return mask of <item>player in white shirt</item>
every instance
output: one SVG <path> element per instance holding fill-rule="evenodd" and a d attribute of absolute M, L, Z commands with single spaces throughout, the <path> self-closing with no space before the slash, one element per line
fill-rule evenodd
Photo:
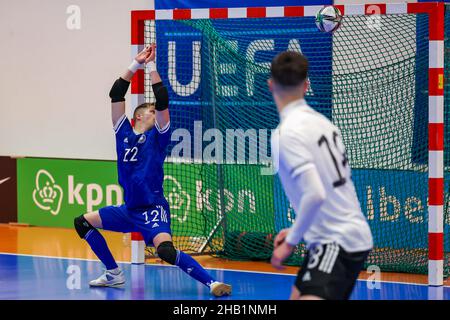
<path fill-rule="evenodd" d="M 271 76 L 268 83 L 280 115 L 280 123 L 278 127 L 278 134 L 272 137 L 272 152 L 284 190 L 296 214 L 296 218 L 291 228 L 283 229 L 275 239 L 273 256 L 271 261 L 274 268 L 282 268 L 283 261 L 290 256 L 297 244 L 303 239 L 306 243 L 308 252 L 291 293 L 291 299 L 349 299 L 357 278 L 373 245 L 370 228 L 362 212 L 351 177 L 351 172 L 340 130 L 324 116 L 311 108 L 303 98 L 307 88 L 308 61 L 303 55 L 290 51 L 281 53 L 274 58 L 271 67 Z"/>

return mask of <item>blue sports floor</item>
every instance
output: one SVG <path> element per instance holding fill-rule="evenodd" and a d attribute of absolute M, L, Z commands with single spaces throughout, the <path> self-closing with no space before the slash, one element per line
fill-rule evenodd
<path fill-rule="evenodd" d="M 148 300 L 205 300 L 214 299 L 209 293 L 207 288 L 191 279 L 176 267 L 159 265 L 143 265 L 119 264 L 126 274 L 127 282 L 123 288 L 89 288 L 88 282 L 102 274 L 102 264 L 96 261 L 30 256 L 11 254 L 0 254 L 0 299 L 25 300 L 45 299 L 66 300 L 121 300 L 125 299 Z M 220 281 L 224 281 L 233 285 L 233 296 L 219 299 L 250 300 L 267 299 L 271 300 L 288 299 L 295 276 L 267 273 L 212 269 L 208 270 Z M 369 288 L 368 282 L 359 280 L 352 295 L 352 299 L 361 300 L 450 300 L 450 287 L 430 287 L 423 285 L 386 282 L 380 282 L 379 287 Z"/>

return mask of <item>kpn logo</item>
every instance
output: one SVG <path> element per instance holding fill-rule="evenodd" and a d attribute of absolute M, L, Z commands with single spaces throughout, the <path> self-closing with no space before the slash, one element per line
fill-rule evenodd
<path fill-rule="evenodd" d="M 35 188 L 33 191 L 33 200 L 37 206 L 41 209 L 45 211 L 49 211 L 52 215 L 56 215 L 60 212 L 63 195 L 63 191 L 61 187 L 57 184 L 56 184 L 55 180 L 49 172 L 45 170 L 39 170 L 36 176 L 35 184 Z"/>
<path fill-rule="evenodd" d="M 123 192 L 121 188 L 118 184 L 108 184 L 100 178 L 93 184 L 91 175 L 81 173 L 77 176 L 57 173 L 58 181 L 54 178 L 50 172 L 44 169 L 39 169 L 36 174 L 35 179 L 35 187 L 32 194 L 32 198 L 37 207 L 56 216 L 62 211 L 68 212 L 70 214 L 77 212 L 91 212 L 105 206 L 112 205 L 118 205 L 123 203 Z M 91 180 L 87 184 L 86 180 Z"/>
<path fill-rule="evenodd" d="M 171 211 L 172 218 L 177 219 L 181 224 L 187 220 L 189 211 L 191 208 L 191 198 L 189 194 L 185 191 L 179 181 L 174 177 L 167 174 L 164 178 L 164 188 L 166 195 L 167 200 L 169 204 Z"/>

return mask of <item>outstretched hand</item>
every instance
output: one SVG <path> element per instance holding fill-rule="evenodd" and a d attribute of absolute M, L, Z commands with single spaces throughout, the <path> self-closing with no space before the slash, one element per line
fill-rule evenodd
<path fill-rule="evenodd" d="M 150 54 L 146 57 L 145 62 L 146 64 L 150 62 L 155 60 L 156 56 L 156 45 L 157 44 L 153 43 L 150 46 Z"/>
<path fill-rule="evenodd" d="M 156 56 L 156 44 L 151 44 L 146 47 L 140 52 L 138 54 L 135 58 L 136 61 L 140 64 L 149 63 L 150 61 L 154 61 Z"/>

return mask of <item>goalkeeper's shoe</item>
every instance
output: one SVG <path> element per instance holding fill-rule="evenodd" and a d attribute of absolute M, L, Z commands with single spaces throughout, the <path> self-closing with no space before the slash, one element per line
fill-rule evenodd
<path fill-rule="evenodd" d="M 219 297 L 226 295 L 231 295 L 232 289 L 231 285 L 219 282 L 215 281 L 217 282 L 213 282 L 210 286 L 210 291 L 214 296 Z"/>
<path fill-rule="evenodd" d="M 90 287 L 122 287 L 125 283 L 125 277 L 122 271 L 118 269 L 118 273 L 113 273 L 113 272 L 109 270 L 105 270 L 105 272 L 98 278 L 89 282 Z"/>

